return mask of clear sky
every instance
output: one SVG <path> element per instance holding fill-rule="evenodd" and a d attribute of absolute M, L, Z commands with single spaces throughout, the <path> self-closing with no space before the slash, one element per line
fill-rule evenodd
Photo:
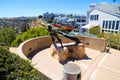
<path fill-rule="evenodd" d="M 69 14 L 73 14 L 86 15 L 86 12 L 90 4 L 93 3 L 99 4 L 101 2 L 106 2 L 110 4 L 118 3 L 116 4 L 120 3 L 120 0 L 116 0 L 116 2 L 113 2 L 113 0 L 0 0 L 0 17 L 13 17 L 28 16 L 37 16 L 46 12 L 61 13 Z"/>

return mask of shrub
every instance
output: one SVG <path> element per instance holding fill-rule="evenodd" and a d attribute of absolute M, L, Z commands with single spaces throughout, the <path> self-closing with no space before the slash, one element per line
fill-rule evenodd
<path fill-rule="evenodd" d="M 31 66 L 30 62 L 26 60 L 20 58 L 19 56 L 9 52 L 9 51 L 2 47 L 0 47 L 0 80 L 42 80 L 40 79 L 45 80 L 48 78 L 46 77 L 41 74 Z"/>
<path fill-rule="evenodd" d="M 105 38 L 104 34 L 105 35 L 106 34 L 102 33 L 100 33 L 96 36 L 99 38 Z"/>
<path fill-rule="evenodd" d="M 19 46 L 19 44 L 26 40 L 28 40 L 28 39 L 36 37 L 41 36 L 49 35 L 49 33 L 46 29 L 42 27 L 37 27 L 39 28 L 34 28 L 30 29 L 22 34 L 21 36 L 17 36 L 15 40 L 12 42 L 12 46 L 15 46 L 13 47 Z"/>
<path fill-rule="evenodd" d="M 111 47 L 116 49 L 120 49 L 120 33 L 101 33 L 97 36 L 99 36 L 99 38 L 104 38 L 105 39 L 107 43 L 109 43 Z"/>
<path fill-rule="evenodd" d="M 92 27 L 89 31 L 90 33 L 96 35 L 100 34 L 100 26 L 96 26 Z"/>
<path fill-rule="evenodd" d="M 106 41 L 110 43 L 114 43 L 115 37 L 113 33 L 106 33 L 105 36 Z"/>
<path fill-rule="evenodd" d="M 110 42 L 110 46 L 115 49 L 120 49 L 120 45 L 111 43 Z"/>
<path fill-rule="evenodd" d="M 9 27 L 7 28 L 1 29 L 0 32 L 0 43 L 4 43 L 5 45 L 10 46 L 13 40 L 15 40 L 16 36 L 16 31 L 13 29 Z"/>

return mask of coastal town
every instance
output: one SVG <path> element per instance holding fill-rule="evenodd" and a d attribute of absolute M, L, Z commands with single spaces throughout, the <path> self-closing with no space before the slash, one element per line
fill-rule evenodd
<path fill-rule="evenodd" d="M 59 24 L 65 26 L 72 27 L 76 28 L 77 27 L 80 31 L 82 28 L 87 30 L 95 26 L 99 26 L 101 27 L 101 31 L 104 32 L 108 32 L 119 33 L 120 31 L 120 26 L 119 28 L 120 23 L 119 19 L 120 13 L 120 9 L 119 4 L 109 4 L 105 2 L 102 2 L 97 5 L 95 4 L 90 4 L 88 10 L 86 11 L 87 15 L 81 15 L 71 14 L 55 13 L 48 13 L 50 12 L 43 13 L 42 17 L 43 18 L 39 20 L 45 21 L 49 23 Z M 26 25 L 30 26 L 30 22 L 33 20 L 38 18 L 39 16 L 37 17 L 23 17 L 13 18 L 15 17 L 11 18 L 1 18 L 0 21 L 0 28 L 2 28 L 8 26 L 16 27 L 16 28 L 21 26 L 23 24 L 27 23 Z"/>

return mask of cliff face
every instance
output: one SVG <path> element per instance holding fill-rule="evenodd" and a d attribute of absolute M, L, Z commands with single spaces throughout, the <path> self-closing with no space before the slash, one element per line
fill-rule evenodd
<path fill-rule="evenodd" d="M 31 21 L 33 22 L 30 23 L 30 28 L 43 27 L 46 25 L 40 21 L 42 20 L 38 19 L 35 19 Z"/>
<path fill-rule="evenodd" d="M 39 19 L 40 18 L 34 17 L 16 17 L 14 18 L 0 18 L 0 29 L 3 28 L 8 27 L 12 27 L 17 30 L 20 31 L 22 30 L 24 33 L 25 29 L 30 28 L 43 27 L 46 25 L 43 23 L 44 22 Z"/>
<path fill-rule="evenodd" d="M 14 18 L 0 18 L 0 28 L 11 27 L 15 28 L 26 27 L 25 25 L 29 25 L 29 22 L 30 24 L 32 20 L 36 18 L 37 17 L 16 17 Z"/>

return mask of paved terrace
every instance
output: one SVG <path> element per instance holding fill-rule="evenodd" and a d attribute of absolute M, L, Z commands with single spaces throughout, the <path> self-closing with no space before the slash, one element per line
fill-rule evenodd
<path fill-rule="evenodd" d="M 82 76 L 81 80 L 120 80 L 120 51 L 115 50 L 111 49 L 111 53 L 102 53 L 96 50 L 91 49 L 87 48 L 86 49 L 86 58 L 84 59 L 76 60 L 72 61 L 72 59 L 70 62 L 70 60 L 66 62 L 65 61 L 65 65 L 67 63 L 72 63 L 76 64 L 81 67 L 82 71 Z M 59 61 L 54 58 L 50 56 L 49 51 L 50 53 L 50 48 L 46 48 L 48 49 L 41 50 L 40 52 L 36 53 L 36 55 L 32 56 L 32 64 L 34 64 L 36 69 L 40 71 L 41 72 L 46 75 L 53 80 L 61 80 L 62 78 L 62 68 L 64 64 L 60 63 L 59 62 Z"/>
<path fill-rule="evenodd" d="M 68 63 L 72 63 L 76 64 L 81 67 L 82 71 L 82 75 L 81 80 L 120 80 L 120 50 L 110 49 L 110 53 L 103 53 L 98 50 L 92 49 L 93 48 L 97 47 L 98 49 L 102 42 L 98 41 L 99 39 L 94 40 L 90 38 L 86 40 L 85 40 L 86 38 L 83 40 L 88 41 L 88 42 L 84 42 L 88 44 L 89 42 L 90 47 L 93 47 L 91 48 L 87 48 L 86 46 L 86 57 L 84 59 L 76 60 L 70 60 L 64 63 L 64 64 L 59 62 L 59 61 L 54 58 L 50 56 L 50 48 L 45 48 L 36 52 L 35 52 L 31 54 L 29 54 L 31 52 L 31 49 L 40 48 L 38 47 L 48 45 L 48 43 L 52 44 L 48 41 L 51 40 L 47 37 L 45 38 L 36 38 L 25 42 L 17 48 L 10 48 L 10 51 L 13 52 L 17 53 L 19 55 L 23 58 L 27 58 L 28 57 L 24 57 L 29 55 L 29 58 L 31 58 L 32 64 L 36 65 L 34 67 L 41 72 L 53 80 L 61 80 L 62 78 L 62 69 L 63 65 Z M 93 42 L 92 41 L 99 44 L 92 44 Z M 48 42 L 43 42 L 46 40 Z M 42 44 L 43 43 L 45 44 Z"/>
<path fill-rule="evenodd" d="M 102 53 L 99 51 L 88 48 L 86 48 L 86 57 L 85 59 L 75 60 L 74 61 L 70 60 L 65 63 L 65 64 L 68 63 L 72 63 L 76 64 L 81 67 L 82 71 L 82 76 L 81 80 L 120 80 L 120 52 L 119 50 L 111 49 L 110 48 L 110 53 Z M 41 72 L 53 80 L 61 80 L 62 76 L 62 68 L 64 64 L 60 63 L 59 62 L 59 61 L 54 58 L 50 56 L 49 51 L 50 53 L 50 48 L 45 48 L 47 49 L 44 49 L 36 53 L 31 54 L 29 57 L 31 57 L 32 63 L 32 64 L 36 65 L 34 67 Z M 16 48 L 11 48 L 10 51 L 12 52 L 14 52 L 18 49 Z"/>

